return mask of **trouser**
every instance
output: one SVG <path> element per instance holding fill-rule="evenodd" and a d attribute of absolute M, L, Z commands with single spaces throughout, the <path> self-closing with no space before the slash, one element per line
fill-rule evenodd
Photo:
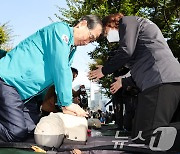
<path fill-rule="evenodd" d="M 21 141 L 27 137 L 28 133 L 31 133 L 34 129 L 39 119 L 38 114 L 37 105 L 34 101 L 33 99 L 26 103 L 26 104 L 21 100 L 20 96 L 14 87 L 8 85 L 3 81 L 0 78 L 0 138 L 4 141 Z"/>
<path fill-rule="evenodd" d="M 180 114 L 180 111 L 178 106 L 180 101 L 180 83 L 167 83 L 165 84 L 161 84 L 147 89 L 138 95 L 138 102 L 136 110 L 135 116 L 132 133 L 132 138 L 136 138 L 141 130 L 142 134 L 142 136 L 141 137 L 147 141 L 145 143 L 149 144 L 149 142 L 152 136 L 153 130 L 154 130 L 159 127 L 163 127 L 176 126 L 179 130 L 179 124 L 176 120 L 172 122 L 177 122 L 177 125 L 171 123 L 172 119 L 177 119 L 177 121 Z M 139 143 L 139 140 L 135 140 L 136 143 Z M 173 115 L 175 116 L 177 117 L 173 117 Z"/>
<path fill-rule="evenodd" d="M 124 121 L 123 122 L 124 128 L 128 131 L 132 131 L 133 118 L 134 118 L 136 108 L 137 100 L 137 96 L 127 96 L 123 97 L 123 102 L 125 105 Z"/>
<path fill-rule="evenodd" d="M 121 89 L 117 91 L 112 97 L 113 104 L 114 108 L 115 118 L 115 124 L 117 124 L 120 130 L 123 130 L 123 102 L 122 95 L 122 91 Z"/>

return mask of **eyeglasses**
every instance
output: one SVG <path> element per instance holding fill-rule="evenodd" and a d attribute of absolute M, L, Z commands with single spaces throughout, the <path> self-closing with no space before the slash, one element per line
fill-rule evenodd
<path fill-rule="evenodd" d="M 89 33 L 89 38 L 90 42 L 94 42 L 96 39 L 96 38 L 91 32 L 88 27 Z"/>

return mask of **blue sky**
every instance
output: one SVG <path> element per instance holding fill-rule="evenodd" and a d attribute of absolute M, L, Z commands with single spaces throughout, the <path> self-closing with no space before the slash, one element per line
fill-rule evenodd
<path fill-rule="evenodd" d="M 15 46 L 21 41 L 38 30 L 39 29 L 51 23 L 51 21 L 47 18 L 50 17 L 55 21 L 59 21 L 58 20 L 54 15 L 56 12 L 59 16 L 60 14 L 56 6 L 61 6 L 59 7 L 67 8 L 66 1 L 64 0 L 0 0 L 1 7 L 0 8 L 0 24 L 4 23 L 9 22 L 8 24 L 14 32 L 11 34 L 15 36 L 12 41 L 14 47 Z M 78 78 L 74 81 L 74 85 L 78 84 L 79 83 L 89 86 L 90 81 L 88 80 L 86 76 L 88 71 L 88 64 L 91 62 L 89 57 L 86 53 L 92 50 L 93 50 L 94 46 L 90 44 L 91 45 L 80 47 L 78 47 L 78 49 L 75 55 L 74 61 L 72 66 L 78 69 L 79 73 Z"/>
<path fill-rule="evenodd" d="M 58 13 L 58 8 L 57 10 L 56 5 L 63 7 L 67 7 L 66 4 L 65 0 L 28 0 L 30 1 L 22 0 L 0 0 L 1 7 L 0 12 L 0 22 L 1 24 L 7 22 L 9 22 L 9 24 L 14 32 L 13 34 L 16 35 L 16 36 L 13 41 L 15 45 L 25 38 L 27 37 L 39 29 L 51 23 L 51 21 L 47 18 L 49 17 L 54 18 L 52 19 L 57 20 L 57 18 L 55 18 L 54 13 Z"/>

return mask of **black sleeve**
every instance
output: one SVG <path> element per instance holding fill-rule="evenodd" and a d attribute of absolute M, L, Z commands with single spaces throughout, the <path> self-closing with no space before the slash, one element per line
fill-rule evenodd
<path fill-rule="evenodd" d="M 123 66 L 114 72 L 113 73 L 114 77 L 117 77 L 125 75 L 130 71 L 130 69 L 124 66 Z"/>
<path fill-rule="evenodd" d="M 122 87 L 125 89 L 127 89 L 128 86 L 137 87 L 134 81 L 131 76 L 123 78 L 122 79 Z"/>
<path fill-rule="evenodd" d="M 113 73 L 115 71 L 124 65 L 129 61 L 131 57 L 134 52 L 136 45 L 139 33 L 139 24 L 137 20 L 136 21 L 136 17 L 132 16 L 126 16 L 128 17 L 124 17 L 120 20 L 119 27 L 119 32 L 120 38 L 119 47 L 117 51 L 115 56 L 105 63 L 105 64 L 102 69 L 102 73 L 105 75 Z"/>

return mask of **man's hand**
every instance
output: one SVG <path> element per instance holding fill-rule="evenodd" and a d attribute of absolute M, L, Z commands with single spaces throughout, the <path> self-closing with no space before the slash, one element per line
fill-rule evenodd
<path fill-rule="evenodd" d="M 115 82 L 111 84 L 110 92 L 113 94 L 117 92 L 122 86 L 122 81 L 121 77 L 116 77 L 115 79 L 116 81 Z"/>
<path fill-rule="evenodd" d="M 90 80 L 97 81 L 104 76 L 102 72 L 102 68 L 103 66 L 102 65 L 98 65 L 96 70 L 90 71 L 88 73 L 88 77 Z"/>
<path fill-rule="evenodd" d="M 88 112 L 86 112 L 77 104 L 72 103 L 71 105 L 64 107 L 62 107 L 63 113 L 65 113 L 78 116 L 84 117 L 88 117 Z"/>
<path fill-rule="evenodd" d="M 77 115 L 73 112 L 68 110 L 64 107 L 62 107 L 62 110 L 64 114 L 68 114 L 76 116 Z"/>

